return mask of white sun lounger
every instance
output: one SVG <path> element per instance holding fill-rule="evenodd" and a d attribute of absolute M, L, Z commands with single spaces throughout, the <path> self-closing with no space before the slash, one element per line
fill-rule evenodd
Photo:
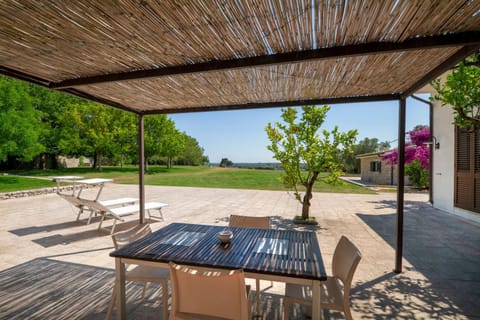
<path fill-rule="evenodd" d="M 102 217 L 97 230 L 100 230 L 103 222 L 108 215 L 114 218 L 114 220 L 111 231 L 112 235 L 114 232 L 117 220 L 124 222 L 123 216 L 131 215 L 140 212 L 140 205 L 136 204 L 113 208 L 105 206 L 99 202 L 88 200 L 83 200 L 87 203 L 88 207 L 94 210 L 102 215 Z M 167 204 L 158 202 L 146 202 L 145 205 L 145 209 L 150 219 L 151 218 L 155 218 L 163 220 L 163 214 L 161 210 L 164 207 L 168 206 Z M 157 210 L 159 215 L 157 216 L 151 214 L 151 210 Z"/>
<path fill-rule="evenodd" d="M 93 213 L 97 210 L 90 208 L 89 204 L 89 200 L 79 198 L 73 195 L 66 194 L 60 193 L 56 193 L 63 198 L 73 206 L 77 208 L 78 210 L 77 216 L 76 220 L 79 221 L 81 214 L 86 210 L 90 211 L 89 219 L 88 217 L 87 224 L 90 224 Z M 100 204 L 106 207 L 110 207 L 130 205 L 133 205 L 139 200 L 135 198 L 125 197 L 126 198 L 121 198 L 106 200 L 99 201 Z"/>
<path fill-rule="evenodd" d="M 138 200 L 137 198 L 126 197 L 124 198 L 120 198 L 108 200 L 99 200 L 98 202 L 104 206 L 108 207 L 112 207 L 120 205 L 123 206 L 128 204 L 131 205 L 135 204 Z"/>
<path fill-rule="evenodd" d="M 86 203 L 83 199 L 80 199 L 73 195 L 64 194 L 58 192 L 57 194 L 68 202 L 73 206 L 77 208 L 78 210 L 77 214 L 76 221 L 79 221 L 80 217 L 80 216 L 84 211 L 85 209 L 90 210 L 90 215 L 87 225 L 90 221 L 90 219 L 92 214 L 92 210 L 89 209 Z"/>

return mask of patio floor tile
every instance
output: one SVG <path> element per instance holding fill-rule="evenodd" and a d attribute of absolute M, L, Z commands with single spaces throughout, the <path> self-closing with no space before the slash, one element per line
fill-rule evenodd
<path fill-rule="evenodd" d="M 391 193 L 368 195 L 315 193 L 312 202 L 311 214 L 319 221 L 319 226 L 299 226 L 291 224 L 291 218 L 301 210 L 300 204 L 287 192 L 271 191 L 165 187 L 146 186 L 146 200 L 169 203 L 164 210 L 165 221 L 150 221 L 154 230 L 173 222 L 179 222 L 227 225 L 229 214 L 266 215 L 272 216 L 272 227 L 282 229 L 314 230 L 317 234 L 328 274 L 334 248 L 341 235 L 345 235 L 357 244 L 363 256 L 354 278 L 351 305 L 354 319 L 480 319 L 480 225 L 432 208 L 428 203 L 426 194 L 406 194 L 405 215 L 404 271 L 400 274 L 393 273 L 395 254 L 396 195 Z M 64 200 L 55 194 L 0 201 L 0 319 L 104 319 L 114 280 L 114 260 L 107 255 L 113 248 L 109 233 L 113 220 L 106 220 L 104 230 L 97 231 L 98 217 L 89 225 L 75 221 L 76 211 Z M 152 293 L 159 289 L 152 285 L 145 300 L 138 300 L 141 288 L 129 284 L 127 306 L 130 319 L 161 319 L 160 299 Z M 281 319 L 284 284 L 276 283 L 262 294 L 263 319 Z M 110 199 L 138 194 L 138 186 L 112 184 L 105 185 L 101 199 Z M 296 307 L 291 310 L 292 318 L 301 319 L 305 318 L 305 307 Z M 136 216 L 128 216 L 127 222 L 116 225 L 118 231 L 135 225 Z M 326 319 L 343 319 L 342 313 L 326 313 Z M 96 189 L 87 189 L 81 194 L 85 197 L 94 197 Z M 268 280 L 262 287 L 268 286 Z"/>

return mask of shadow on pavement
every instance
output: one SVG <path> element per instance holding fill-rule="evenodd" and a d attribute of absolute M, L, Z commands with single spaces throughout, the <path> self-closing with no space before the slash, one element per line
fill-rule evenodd
<path fill-rule="evenodd" d="M 0 319 L 18 320 L 31 319 L 54 319 L 58 320 L 75 319 L 96 320 L 105 318 L 114 283 L 114 270 L 66 262 L 45 258 L 38 258 L 5 270 L 0 271 Z M 144 300 L 141 299 L 143 284 L 129 282 L 126 287 L 127 305 L 127 319 L 161 319 L 161 287 L 154 284 L 149 284 Z M 280 319 L 282 310 L 280 306 L 282 296 L 262 291 L 262 301 L 263 319 L 271 320 Z"/>
<path fill-rule="evenodd" d="M 440 318 L 451 317 L 461 314 L 471 317 L 480 317 L 480 257 L 480 225 L 459 218 L 435 209 L 423 202 L 406 201 L 404 217 L 404 242 L 403 251 L 404 257 L 414 268 L 404 267 L 405 272 L 397 275 L 389 274 L 383 277 L 356 286 L 353 292 L 353 296 L 363 300 L 376 299 L 376 310 L 381 310 L 382 304 L 387 318 L 409 319 L 421 317 L 414 313 L 429 315 Z M 386 241 L 392 248 L 396 249 L 396 213 L 382 215 L 359 213 L 356 215 Z M 409 304 L 409 313 L 402 309 L 402 299 L 395 300 L 395 295 L 408 296 Z M 378 207 L 395 209 L 395 202 L 389 201 L 376 201 Z M 425 277 L 420 279 L 411 279 L 409 271 L 417 271 Z M 356 310 L 365 315 L 369 314 L 368 310 Z M 370 303 L 372 310 L 374 306 Z"/>

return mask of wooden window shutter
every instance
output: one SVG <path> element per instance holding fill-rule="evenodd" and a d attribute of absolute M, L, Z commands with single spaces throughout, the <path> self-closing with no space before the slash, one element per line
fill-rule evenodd
<path fill-rule="evenodd" d="M 468 130 L 457 128 L 455 134 L 455 193 L 454 200 L 455 206 L 467 210 L 480 213 L 480 130 Z"/>
<path fill-rule="evenodd" d="M 474 177 L 474 183 L 473 188 L 474 188 L 473 192 L 474 196 L 474 205 L 473 211 L 480 213 L 480 128 L 477 128 L 474 133 L 474 150 L 473 155 Z"/>
<path fill-rule="evenodd" d="M 381 172 L 381 161 L 371 161 L 370 164 L 370 172 Z"/>
<path fill-rule="evenodd" d="M 458 171 L 470 171 L 470 148 L 471 144 L 470 140 L 471 136 L 469 132 L 464 129 L 457 128 L 456 155 L 456 160 L 457 164 L 456 169 Z"/>

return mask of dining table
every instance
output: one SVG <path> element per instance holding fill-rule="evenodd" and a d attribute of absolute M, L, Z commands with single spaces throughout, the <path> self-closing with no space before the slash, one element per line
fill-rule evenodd
<path fill-rule="evenodd" d="M 244 228 L 197 224 L 181 223 L 172 223 L 111 253 L 110 256 L 115 258 L 116 278 L 116 293 L 117 319 L 126 319 L 125 270 L 127 264 L 141 265 L 168 268 L 169 262 L 201 267 L 227 269 L 243 269 L 245 277 L 249 278 L 307 285 L 312 287 L 312 319 L 320 319 L 320 289 L 321 281 L 325 281 L 327 277 L 316 233 L 311 231 L 300 231 L 296 230 Z M 227 229 L 234 234 L 229 243 L 222 243 L 218 238 L 218 233 Z"/>
<path fill-rule="evenodd" d="M 84 187 L 87 185 L 98 185 L 100 186 L 94 199 L 94 201 L 98 201 L 101 193 L 106 182 L 113 182 L 113 179 L 101 178 L 90 178 L 88 179 L 76 180 L 72 182 L 75 184 L 81 185 L 80 186 L 79 190 L 76 196 L 78 197 L 79 199 Z"/>
<path fill-rule="evenodd" d="M 61 192 L 60 191 L 60 182 L 67 182 L 72 183 L 73 187 L 72 188 L 72 195 L 79 198 L 83 190 L 86 185 L 99 185 L 100 187 L 97 192 L 95 196 L 94 201 L 98 201 L 101 193 L 106 182 L 113 182 L 113 179 L 103 178 L 91 178 L 85 179 L 81 176 L 56 176 L 51 178 L 57 183 L 57 193 Z M 78 187 L 78 192 L 76 191 Z"/>
<path fill-rule="evenodd" d="M 60 186 L 62 182 L 68 182 L 73 183 L 72 194 L 73 195 L 75 195 L 76 190 L 75 188 L 76 186 L 74 182 L 81 179 L 85 179 L 84 178 L 83 176 L 56 176 L 52 177 L 52 180 L 56 182 L 56 192 L 59 193 L 60 191 Z"/>

